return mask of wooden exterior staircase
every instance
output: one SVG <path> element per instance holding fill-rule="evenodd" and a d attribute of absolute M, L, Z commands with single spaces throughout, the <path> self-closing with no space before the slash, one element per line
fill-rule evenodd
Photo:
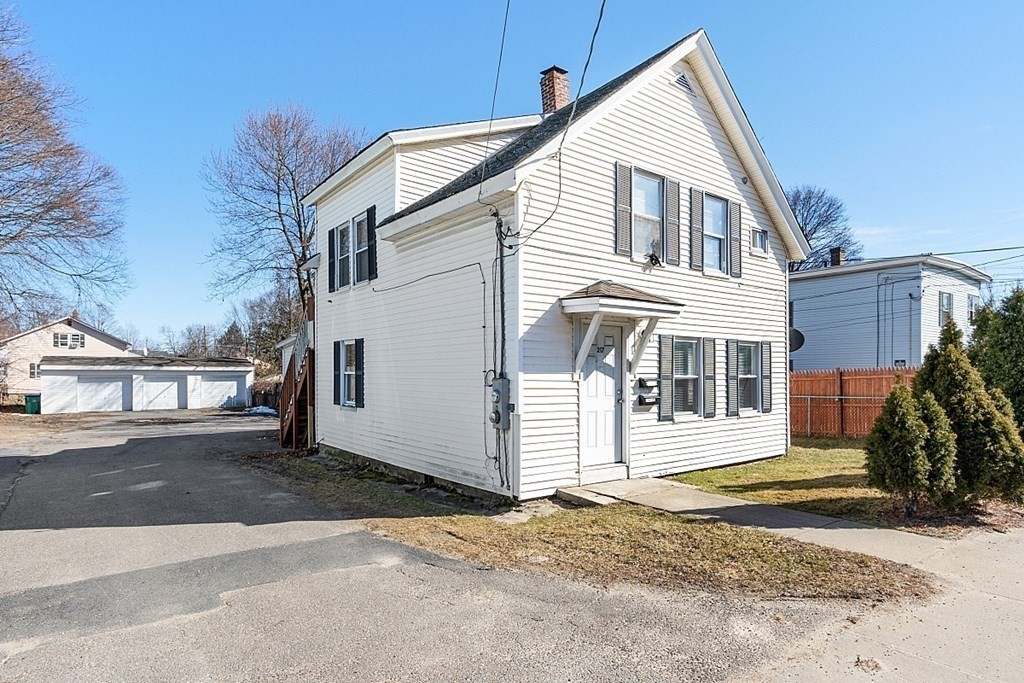
<path fill-rule="evenodd" d="M 315 354 L 312 336 L 313 300 L 311 295 L 307 299 L 303 317 L 298 328 L 293 352 L 283 373 L 279 412 L 280 420 L 280 443 L 282 447 L 298 450 L 313 446 L 315 440 L 314 417 L 315 395 Z"/>

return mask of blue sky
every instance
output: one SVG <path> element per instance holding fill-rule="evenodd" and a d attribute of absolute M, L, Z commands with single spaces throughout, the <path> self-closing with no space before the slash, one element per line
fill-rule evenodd
<path fill-rule="evenodd" d="M 41 57 L 86 103 L 77 115 L 79 141 L 117 168 L 127 187 L 126 240 L 135 286 L 115 307 L 116 318 L 155 338 L 161 324 L 179 328 L 191 322 L 222 323 L 228 305 L 209 298 L 210 265 L 206 260 L 215 226 L 198 171 L 209 151 L 229 145 L 233 126 L 245 111 L 300 100 L 329 121 L 340 121 L 376 136 L 384 130 L 488 117 L 504 2 L 496 0 L 457 2 L 182 2 L 170 3 L 37 0 L 15 3 Z M 1024 3 L 845 2 L 774 2 L 684 3 L 655 0 L 609 0 L 585 89 L 596 87 L 700 26 L 705 27 L 783 185 L 810 183 L 825 186 L 844 199 L 868 257 L 1024 244 L 1024 141 L 1019 122 L 1024 103 Z M 500 116 L 539 110 L 538 71 L 556 62 L 578 80 L 600 1 L 513 1 L 496 114 Z M 991 266 L 997 278 L 1024 277 L 1023 258 Z M 1004 255 L 963 257 L 977 263 Z"/>

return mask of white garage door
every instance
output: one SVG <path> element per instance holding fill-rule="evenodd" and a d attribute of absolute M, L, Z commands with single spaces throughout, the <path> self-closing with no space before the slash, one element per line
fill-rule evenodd
<path fill-rule="evenodd" d="M 236 374 L 222 373 L 207 373 L 202 376 L 201 385 L 202 407 L 206 408 L 223 407 L 241 407 L 246 405 L 245 388 L 244 378 Z"/>
<path fill-rule="evenodd" d="M 79 376 L 77 384 L 78 402 L 78 410 L 81 412 L 120 411 L 124 409 L 124 401 L 126 380 L 122 378 L 87 378 Z"/>
<path fill-rule="evenodd" d="M 185 394 L 183 386 L 185 379 L 181 377 L 173 378 L 156 375 L 145 375 L 143 379 L 143 405 L 140 410 L 172 410 L 186 407 L 181 404 Z"/>

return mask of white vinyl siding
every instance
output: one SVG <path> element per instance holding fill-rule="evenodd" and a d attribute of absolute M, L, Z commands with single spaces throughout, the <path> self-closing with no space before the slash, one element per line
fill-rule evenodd
<path fill-rule="evenodd" d="M 41 393 L 40 377 L 30 377 L 30 364 L 39 364 L 44 356 L 77 356 L 102 357 L 131 355 L 116 340 L 104 334 L 95 332 L 74 320 L 69 324 L 63 320 L 8 341 L 0 350 L 0 356 L 5 356 L 9 363 L 7 380 L 8 390 L 11 394 Z M 76 338 L 77 344 L 72 344 L 72 338 Z M 60 345 L 62 339 L 66 340 L 64 346 Z"/>
<path fill-rule="evenodd" d="M 494 222 L 481 206 L 479 217 L 463 217 L 431 228 L 427 234 L 392 242 L 380 239 L 377 246 L 378 277 L 371 286 L 359 286 L 339 297 L 328 293 L 326 278 L 317 278 L 316 315 L 316 439 L 325 445 L 453 482 L 495 492 L 502 491 L 494 463 L 494 431 L 486 424 L 487 400 L 483 371 L 492 365 L 490 347 L 493 325 L 490 315 L 492 286 L 490 265 L 494 255 Z M 319 226 L 338 225 L 375 204 L 378 224 L 395 212 L 395 166 L 392 158 L 384 158 L 358 174 L 317 206 Z M 365 408 L 341 409 L 333 403 L 333 341 L 364 339 Z M 509 276 L 510 330 L 514 319 L 515 276 Z M 515 338 L 510 339 L 509 364 L 515 365 Z M 326 234 L 318 234 L 320 252 L 326 248 Z M 400 173 L 409 173 L 408 159 L 403 158 Z M 498 205 L 504 216 L 510 214 L 510 205 Z M 486 299 L 481 281 L 481 269 L 486 279 Z M 505 224 L 514 227 L 513 216 Z"/>
<path fill-rule="evenodd" d="M 483 161 L 486 149 L 491 155 L 520 135 L 522 130 L 491 134 L 489 141 L 485 135 L 404 146 L 398 149 L 398 187 L 395 210 L 400 210 L 438 189 Z M 378 221 L 389 215 L 378 212 Z"/>
<path fill-rule="evenodd" d="M 565 146 L 562 156 L 563 190 L 558 211 L 521 253 L 522 300 L 519 342 L 523 355 L 521 394 L 516 413 L 521 425 L 521 496 L 527 499 L 579 482 L 579 386 L 572 378 L 573 346 L 582 330 L 560 311 L 557 298 L 599 280 L 611 280 L 679 301 L 686 306 L 683 316 L 658 322 L 656 333 L 692 338 L 772 340 L 774 349 L 785 349 L 788 332 L 785 249 L 753 187 L 736 181 L 746 175 L 701 88 L 694 97 L 673 82 L 682 70 L 693 83 L 696 77 L 687 65 L 665 72 Z M 700 187 L 712 195 L 741 203 L 745 224 L 769 231 L 770 256 L 744 262 L 743 281 L 705 276 L 682 265 L 655 269 L 615 256 L 615 162 L 619 161 L 679 180 L 683 188 Z M 786 353 L 773 353 L 773 391 L 776 410 L 753 420 L 725 419 L 725 343 L 716 344 L 716 396 L 717 418 L 659 423 L 657 406 L 639 406 L 637 378 L 657 379 L 658 344 L 650 343 L 640 360 L 638 375 L 629 378 L 627 397 L 630 477 L 653 476 L 783 454 L 788 444 Z M 550 214 L 557 196 L 559 166 L 554 159 L 546 161 L 527 181 L 529 198 L 520 193 L 520 212 L 528 207 L 523 228 L 526 235 Z M 689 236 L 685 228 L 681 234 L 681 262 L 689 263 Z M 689 192 L 682 192 L 680 214 L 689 216 Z M 626 340 L 627 350 L 636 340 L 635 333 Z"/>

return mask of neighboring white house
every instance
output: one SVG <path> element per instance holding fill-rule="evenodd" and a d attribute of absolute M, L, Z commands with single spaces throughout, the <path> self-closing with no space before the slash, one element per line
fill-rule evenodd
<path fill-rule="evenodd" d="M 969 339 L 975 312 L 981 305 L 981 286 L 991 281 L 991 277 L 977 268 L 956 260 L 927 254 L 902 258 L 845 263 L 839 254 L 833 254 L 834 265 L 790 274 L 791 326 L 803 333 L 805 344 L 790 356 L 793 370 L 918 366 L 930 346 L 938 343 L 942 324 L 950 316 Z"/>
<path fill-rule="evenodd" d="M 57 355 L 77 357 L 115 357 L 131 355 L 130 344 L 81 321 L 72 315 L 0 340 L 0 385 L 6 380 L 7 392 L 11 394 L 38 394 L 41 390 L 39 366 L 44 355 Z"/>
<path fill-rule="evenodd" d="M 303 199 L 317 208 L 317 247 L 325 262 L 317 270 L 315 309 L 316 440 L 324 449 L 363 457 L 458 484 L 522 499 L 551 495 L 557 488 L 616 478 L 654 476 L 781 455 L 789 444 L 787 263 L 805 258 L 810 249 L 704 32 L 698 31 L 570 105 L 568 76 L 556 67 L 541 73 L 543 115 L 385 133 Z"/>
<path fill-rule="evenodd" d="M 254 371 L 251 361 L 243 359 L 202 359 L 132 355 L 124 357 L 109 357 L 47 356 L 41 360 L 41 410 L 44 414 L 81 412 L 246 407 L 250 405 Z"/>

